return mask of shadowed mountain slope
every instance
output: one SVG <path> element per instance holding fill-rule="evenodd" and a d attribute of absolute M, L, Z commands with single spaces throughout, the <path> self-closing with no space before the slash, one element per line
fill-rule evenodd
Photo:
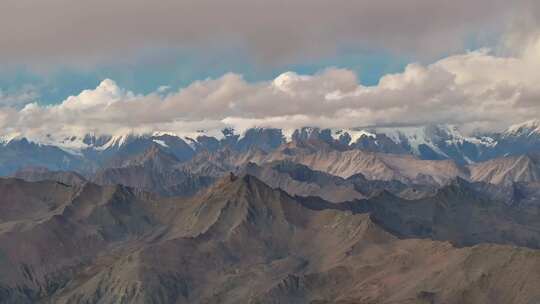
<path fill-rule="evenodd" d="M 154 145 L 149 149 L 140 154 L 125 160 L 117 167 L 108 167 L 97 172 L 92 179 L 95 183 L 102 185 L 110 185 L 119 184 L 152 192 L 167 196 L 191 196 L 201 189 L 206 188 L 214 182 L 214 178 L 208 176 L 198 175 L 179 168 L 180 162 L 174 155 L 166 153 L 158 145 Z"/>
<path fill-rule="evenodd" d="M 483 243 L 509 244 L 534 248 L 540 248 L 540 226 L 536 220 L 540 206 L 539 201 L 510 205 L 504 196 L 495 192 L 490 196 L 484 193 L 491 190 L 483 184 L 472 184 L 458 178 L 450 184 L 439 189 L 435 195 L 413 200 L 406 200 L 385 191 L 369 199 L 336 204 L 328 203 L 322 200 L 310 199 L 301 199 L 306 207 L 317 210 L 335 209 L 351 211 L 355 213 L 368 213 L 373 221 L 386 230 L 397 236 L 404 238 L 426 238 L 444 241 L 449 241 L 458 246 L 470 246 Z"/>
<path fill-rule="evenodd" d="M 362 174 L 356 174 L 346 179 L 320 171 L 312 170 L 307 166 L 290 161 L 284 160 L 265 163 L 260 166 L 250 162 L 239 171 L 245 173 L 255 176 L 267 184 L 274 188 L 279 188 L 285 191 L 291 195 L 308 196 L 316 196 L 331 202 L 342 202 L 369 197 L 385 190 L 407 199 L 413 199 L 434 194 L 435 188 L 427 185 L 409 185 L 396 181 L 367 180 Z"/>

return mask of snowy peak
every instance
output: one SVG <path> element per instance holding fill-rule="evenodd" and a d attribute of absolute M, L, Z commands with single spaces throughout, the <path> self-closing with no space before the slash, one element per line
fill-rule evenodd
<path fill-rule="evenodd" d="M 392 128 L 378 128 L 374 130 L 378 133 L 382 133 L 390 137 L 394 142 L 398 143 L 406 139 L 413 149 L 418 150 L 420 145 L 426 145 L 436 150 L 440 144 L 453 145 L 459 145 L 467 142 L 476 144 L 489 146 L 493 144 L 493 139 L 485 137 L 478 138 L 465 136 L 460 132 L 458 127 L 454 125 L 426 125 L 428 126 L 414 127 Z"/>
<path fill-rule="evenodd" d="M 425 127 L 415 127 L 393 128 L 379 128 L 375 129 L 375 133 L 383 134 L 390 138 L 395 143 L 410 147 L 415 155 L 420 155 L 422 152 L 422 146 L 428 147 L 437 153 L 443 156 L 446 154 L 437 147 L 436 143 L 441 141 L 444 135 L 448 135 L 444 128 L 437 126 L 427 126 Z"/>
<path fill-rule="evenodd" d="M 469 137 L 462 134 L 456 125 L 428 125 L 427 126 L 411 127 L 383 128 L 374 128 L 367 130 L 375 136 L 362 136 L 356 142 L 352 142 L 352 147 L 375 152 L 381 152 L 399 154 L 412 154 L 424 159 L 453 159 L 461 163 L 470 163 L 478 161 L 482 156 L 483 151 L 495 146 L 498 143 L 493 138 L 487 137 Z"/>
<path fill-rule="evenodd" d="M 157 146 L 166 153 L 172 155 L 181 162 L 189 161 L 195 156 L 205 151 L 213 152 L 228 148 L 234 152 L 247 153 L 251 151 L 269 153 L 287 145 L 301 147 L 313 152 L 334 150 L 338 151 L 359 150 L 378 153 L 412 155 L 425 160 L 452 159 L 462 166 L 505 156 L 516 156 L 540 151 L 540 120 L 531 120 L 526 122 L 512 126 L 502 133 L 495 133 L 488 136 L 468 136 L 460 132 L 459 127 L 452 125 L 432 125 L 412 127 L 375 127 L 371 128 L 329 129 L 314 127 L 307 127 L 294 130 L 274 128 L 252 128 L 237 132 L 232 128 L 225 128 L 220 136 L 210 136 L 207 131 L 202 130 L 189 136 L 167 132 L 136 134 L 128 132 L 105 135 L 101 134 L 85 134 L 73 136 L 69 134 L 48 134 L 42 137 L 26 137 L 20 134 L 0 136 L 0 156 L 7 160 L 0 167 L 0 172 L 12 173 L 24 166 L 42 166 L 54 170 L 62 169 L 87 171 L 91 172 L 104 165 L 116 160 L 130 158 L 146 151 L 153 146 Z"/>
<path fill-rule="evenodd" d="M 508 128 L 503 134 L 503 136 L 508 137 L 512 136 L 517 137 L 529 137 L 535 135 L 540 135 L 540 120 L 538 119 L 534 119 L 522 123 L 513 125 Z"/>

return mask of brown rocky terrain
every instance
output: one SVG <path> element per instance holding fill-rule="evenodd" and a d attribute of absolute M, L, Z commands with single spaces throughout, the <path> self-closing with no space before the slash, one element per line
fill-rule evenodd
<path fill-rule="evenodd" d="M 536 182 L 540 181 L 540 155 L 523 155 L 521 156 L 517 156 L 498 158 L 469 166 L 471 174 L 471 179 L 475 181 L 481 181 L 494 184 L 503 184 L 507 185 L 516 182 Z"/>
<path fill-rule="evenodd" d="M 461 166 L 450 160 L 421 160 L 410 155 L 405 155 L 378 153 L 359 150 L 349 150 L 343 151 L 325 147 L 299 145 L 293 142 L 281 146 L 272 152 L 265 152 L 258 150 L 252 150 L 242 153 L 235 153 L 229 150 L 221 150 L 210 153 L 203 153 L 182 165 L 186 170 L 200 174 L 217 176 L 229 171 L 235 170 L 251 161 L 259 165 L 285 160 L 307 166 L 313 170 L 321 171 L 333 175 L 346 178 L 360 173 L 370 180 L 399 181 L 405 183 L 419 183 L 437 186 L 442 185 L 457 177 L 468 178 L 469 174 L 468 168 Z"/>
<path fill-rule="evenodd" d="M 79 185 L 85 183 L 86 181 L 85 177 L 75 172 L 69 171 L 52 171 L 46 168 L 42 167 L 28 167 L 18 171 L 13 174 L 13 177 L 19 178 L 28 181 L 41 181 L 48 180 L 60 182 L 69 185 Z"/>
<path fill-rule="evenodd" d="M 418 239 L 415 223 L 426 217 L 416 211 L 428 207 L 428 201 L 410 202 L 415 212 L 408 212 L 406 201 L 390 202 L 383 206 L 379 196 L 370 203 L 358 200 L 356 209 L 314 198 L 298 200 L 278 189 L 273 189 L 254 177 L 231 175 L 219 181 L 205 192 L 191 198 L 162 198 L 121 186 L 103 187 L 89 183 L 82 186 L 70 186 L 53 182 L 30 183 L 14 179 L 1 179 L 0 215 L 2 213 L 0 236 L 0 302 L 5 303 L 533 303 L 540 299 L 540 252 L 533 249 L 509 246 L 514 236 L 510 234 L 498 245 L 483 244 L 493 227 L 491 220 L 476 223 L 484 231 L 467 244 L 452 245 L 454 235 L 467 232 L 469 227 L 455 220 L 454 214 L 463 215 L 469 205 L 474 205 L 475 214 L 500 214 L 479 203 L 463 202 L 461 207 L 452 205 L 454 195 L 469 196 L 461 182 L 439 192 L 439 202 L 423 214 L 432 214 L 433 227 L 443 225 L 453 232 L 419 236 L 426 239 Z M 394 234 L 392 223 L 398 223 L 400 233 Z M 510 225 L 508 221 L 501 224 L 501 229 Z M 530 234 L 538 230 L 530 225 Z M 431 240 L 427 236 L 433 236 L 441 241 Z"/>
<path fill-rule="evenodd" d="M 157 145 L 153 145 L 143 153 L 122 161 L 118 166 L 107 167 L 100 170 L 93 176 L 92 181 L 101 185 L 112 185 L 119 184 L 152 192 L 167 196 L 189 196 L 194 194 L 200 190 L 207 187 L 213 183 L 215 178 L 205 175 L 195 174 L 179 168 L 180 162 L 176 157 L 163 151 Z"/>
<path fill-rule="evenodd" d="M 396 181 L 369 180 L 359 173 L 352 176 L 346 179 L 341 177 L 332 175 L 325 172 L 313 170 L 307 166 L 287 160 L 283 161 L 276 161 L 259 165 L 252 163 L 243 166 L 240 172 L 249 174 L 258 178 L 271 187 L 281 189 L 291 195 L 320 197 L 329 202 L 342 202 L 371 197 L 385 190 L 405 199 L 413 199 L 433 195 L 437 189 L 428 185 L 412 184 L 406 184 Z"/>

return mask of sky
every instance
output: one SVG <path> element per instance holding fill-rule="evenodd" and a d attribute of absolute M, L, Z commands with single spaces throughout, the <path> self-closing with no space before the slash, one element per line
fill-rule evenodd
<path fill-rule="evenodd" d="M 42 138 L 55 134 L 65 136 L 89 133 L 112 134 L 127 132 L 164 132 L 191 134 L 203 129 L 211 133 L 230 126 L 240 130 L 255 126 L 293 128 L 305 126 L 352 128 L 379 126 L 419 126 L 432 123 L 455 124 L 466 130 L 500 130 L 512 124 L 540 117 L 540 12 L 540 3 L 532 0 L 503 1 L 499 0 L 454 1 L 412 0 L 401 1 L 335 0 L 164 0 L 151 2 L 142 0 L 90 1 L 53 0 L 2 0 L 0 6 L 0 124 L 2 136 L 22 136 Z"/>

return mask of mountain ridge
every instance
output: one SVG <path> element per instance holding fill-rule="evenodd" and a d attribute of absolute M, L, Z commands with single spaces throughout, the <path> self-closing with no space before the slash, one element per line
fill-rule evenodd
<path fill-rule="evenodd" d="M 279 189 L 273 189 L 253 176 L 229 174 L 196 197 L 186 199 L 174 198 L 162 199 L 119 186 L 103 187 L 89 183 L 82 186 L 67 186 L 52 182 L 28 182 L 12 179 L 0 179 L 0 193 L 15 193 L 10 187 L 28 188 L 20 193 L 39 199 L 42 188 L 55 192 L 63 211 L 27 232 L 14 230 L 13 236 L 0 229 L 0 250 L 8 259 L 0 262 L 0 300 L 4 302 L 107 303 L 118 301 L 133 303 L 191 303 L 195 302 L 220 303 L 309 303 L 315 301 L 330 303 L 410 303 L 438 302 L 459 303 L 465 299 L 477 303 L 529 303 L 540 297 L 536 283 L 540 278 L 540 254 L 535 250 L 504 245 L 482 244 L 457 248 L 447 242 L 393 234 L 387 231 L 396 220 L 386 215 L 396 205 L 387 201 L 383 209 L 379 209 L 381 196 L 361 213 L 353 210 L 340 210 L 339 205 L 328 203 L 334 209 L 315 210 Z M 18 248 L 42 248 L 44 240 L 59 240 L 63 246 L 53 246 L 24 255 L 14 255 Z M 417 219 L 407 212 L 398 212 L 403 218 L 401 224 L 414 226 Z M 14 200 L 0 195 L 0 208 L 10 206 Z M 37 212 L 52 213 L 44 199 L 45 206 Z M 448 188 L 467 186 L 459 180 Z M 465 192 L 451 190 L 451 195 L 469 195 Z M 403 208 L 414 203 L 407 202 L 397 209 Z M 46 256 L 48 263 L 38 262 Z M 423 232 L 413 229 L 401 231 Z M 452 209 L 441 209 L 445 214 Z"/>
<path fill-rule="evenodd" d="M 330 149 L 342 151 L 359 149 L 363 151 L 414 155 L 420 159 L 431 160 L 451 159 L 462 165 L 472 164 L 503 156 L 526 154 L 540 150 L 540 136 L 533 136 L 538 129 L 537 120 L 515 125 L 499 133 L 483 134 L 472 136 L 464 136 L 455 125 L 431 125 L 416 127 L 379 127 L 354 129 L 328 129 L 313 127 L 306 127 L 291 131 L 273 128 L 250 128 L 239 134 L 232 129 L 223 129 L 223 136 L 213 137 L 203 132 L 194 137 L 155 132 L 146 134 L 137 134 L 131 133 L 112 135 L 101 135 L 89 134 L 82 136 L 66 136 L 56 140 L 54 134 L 44 139 L 29 139 L 25 137 L 5 137 L 0 147 L 0 172 L 10 174 L 27 166 L 43 166 L 53 170 L 66 170 L 91 172 L 113 160 L 126 157 L 143 152 L 153 145 L 158 145 L 166 152 L 173 155 L 181 161 L 188 161 L 198 154 L 205 151 L 214 152 L 220 149 L 228 148 L 236 152 L 243 153 L 255 148 L 269 154 L 285 144 L 294 142 L 307 146 L 312 145 L 314 149 L 320 149 L 324 144 Z M 18 157 L 14 158 L 13 153 L 17 153 Z"/>

